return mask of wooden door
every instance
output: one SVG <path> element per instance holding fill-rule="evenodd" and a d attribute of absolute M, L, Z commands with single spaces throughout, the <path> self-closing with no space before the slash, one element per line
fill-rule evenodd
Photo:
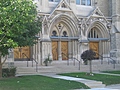
<path fill-rule="evenodd" d="M 52 52 L 53 60 L 58 60 L 58 42 L 57 41 L 53 41 L 52 44 Z"/>
<path fill-rule="evenodd" d="M 62 60 L 68 60 L 68 42 L 67 41 L 63 41 L 62 43 L 61 41 L 61 50 L 62 56 Z"/>
<path fill-rule="evenodd" d="M 14 58 L 17 59 L 21 59 L 30 58 L 30 47 L 26 46 L 28 47 L 18 47 L 14 49 Z M 24 56 L 23 54 L 24 52 Z"/>
<path fill-rule="evenodd" d="M 89 45 L 90 49 L 92 49 L 96 54 L 96 58 L 99 58 L 99 54 L 98 56 L 99 52 L 99 43 L 97 42 L 90 42 Z"/>

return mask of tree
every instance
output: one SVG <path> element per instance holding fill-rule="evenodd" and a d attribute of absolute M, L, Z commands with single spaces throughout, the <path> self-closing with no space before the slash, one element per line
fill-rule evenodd
<path fill-rule="evenodd" d="M 37 35 L 41 28 L 41 22 L 39 17 L 37 17 L 37 13 L 36 6 L 37 5 L 33 4 L 32 0 L 1 0 L 0 3 L 0 79 L 2 76 L 2 66 L 1 57 L 7 55 L 8 53 L 8 49 L 13 48 L 19 46 L 17 47 L 27 46 L 31 46 L 36 43 L 35 40 L 36 39 L 35 35 Z"/>
<path fill-rule="evenodd" d="M 95 58 L 96 54 L 93 50 L 89 49 L 91 50 L 88 50 L 84 51 L 81 55 L 81 59 L 82 57 L 83 61 L 89 61 L 90 63 L 90 75 L 92 72 L 92 60 Z"/>

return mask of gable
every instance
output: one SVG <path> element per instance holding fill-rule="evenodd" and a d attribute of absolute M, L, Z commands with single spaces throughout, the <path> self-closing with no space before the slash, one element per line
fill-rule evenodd
<path fill-rule="evenodd" d="M 104 17 L 103 13 L 102 13 L 98 7 L 96 7 L 94 11 L 93 11 L 91 15 L 93 16 Z"/>
<path fill-rule="evenodd" d="M 76 19 L 74 20 L 78 20 L 77 17 L 72 10 L 69 5 L 67 1 L 66 3 L 66 0 L 61 0 L 59 3 L 49 16 L 49 20 L 50 19 L 56 18 L 54 17 L 61 14 L 62 16 L 62 14 L 70 16 L 70 17 Z"/>

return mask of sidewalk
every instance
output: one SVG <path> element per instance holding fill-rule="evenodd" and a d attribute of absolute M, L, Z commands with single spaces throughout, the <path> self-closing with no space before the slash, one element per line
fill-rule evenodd
<path fill-rule="evenodd" d="M 104 83 L 103 85 L 101 81 L 90 80 L 81 78 L 77 78 L 68 76 L 65 76 L 57 75 L 53 73 L 47 73 L 43 74 L 35 73 L 37 74 L 33 74 L 32 75 L 39 75 L 50 77 L 55 78 L 66 80 L 74 81 L 83 83 L 92 89 L 74 89 L 77 90 L 120 90 L 120 84 L 105 86 L 105 85 Z M 23 74 L 19 75 L 16 76 L 18 76 L 31 75 L 32 74 L 29 74 Z M 99 74 L 100 74 L 100 73 L 99 72 Z"/>
<path fill-rule="evenodd" d="M 78 78 L 66 76 L 57 75 L 53 74 L 55 75 L 51 74 L 41 74 L 39 75 L 48 76 L 49 77 L 62 79 L 66 80 L 70 80 L 83 83 L 92 89 L 86 89 L 89 90 L 120 90 L 120 84 L 114 85 L 104 86 L 106 85 L 101 83 L 103 82 L 99 81 L 89 80 L 88 79 Z M 77 90 L 87 90 L 85 89 L 74 89 Z"/>

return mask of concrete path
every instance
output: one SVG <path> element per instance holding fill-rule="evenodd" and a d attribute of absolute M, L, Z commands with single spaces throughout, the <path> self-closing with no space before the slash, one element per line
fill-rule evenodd
<path fill-rule="evenodd" d="M 74 81 L 83 83 L 92 89 L 74 89 L 77 90 L 120 90 L 120 84 L 113 85 L 107 86 L 106 87 L 104 83 L 103 85 L 101 81 L 87 80 L 89 79 L 78 78 L 66 76 L 57 75 L 47 74 L 41 74 L 41 75 L 50 77 L 54 78 L 58 78 L 61 79 Z"/>
<path fill-rule="evenodd" d="M 30 75 L 40 75 L 49 77 L 61 79 L 66 80 L 74 81 L 83 83 L 92 89 L 73 89 L 76 90 L 120 90 L 120 84 L 105 86 L 105 85 L 104 83 L 103 85 L 101 81 L 90 80 L 81 78 L 77 78 L 68 76 L 65 76 L 57 75 L 53 73 L 47 73 L 43 74 L 37 73 L 35 74 L 20 74 L 15 76 L 19 76 Z"/>
<path fill-rule="evenodd" d="M 89 79 L 78 78 L 66 76 L 57 75 L 53 74 L 55 75 L 51 74 L 41 74 L 41 75 L 50 77 L 62 79 L 67 80 L 79 82 L 83 83 L 89 87 L 92 88 L 101 88 L 105 87 L 105 84 L 101 84 L 103 83 L 100 81 L 88 80 Z"/>

